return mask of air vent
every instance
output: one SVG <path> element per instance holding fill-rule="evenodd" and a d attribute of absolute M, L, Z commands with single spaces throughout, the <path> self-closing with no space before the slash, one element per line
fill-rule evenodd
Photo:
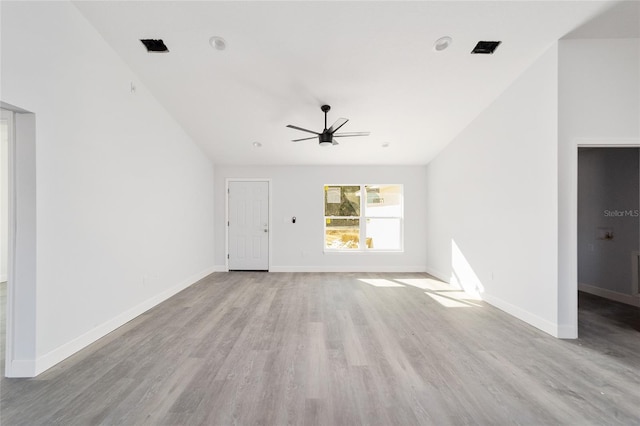
<path fill-rule="evenodd" d="M 143 43 L 146 48 L 148 52 L 168 52 L 169 50 L 165 44 L 162 39 L 141 39 L 140 41 Z"/>
<path fill-rule="evenodd" d="M 472 51 L 471 54 L 493 54 L 496 49 L 501 43 L 501 41 L 479 41 Z"/>

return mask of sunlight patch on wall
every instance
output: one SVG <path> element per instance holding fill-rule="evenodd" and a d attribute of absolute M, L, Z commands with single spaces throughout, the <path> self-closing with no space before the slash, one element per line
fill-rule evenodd
<path fill-rule="evenodd" d="M 454 240 L 451 240 L 452 254 L 452 275 L 450 281 L 453 286 L 456 286 L 461 289 L 470 294 L 478 295 L 484 291 L 484 287 L 479 278 Z"/>

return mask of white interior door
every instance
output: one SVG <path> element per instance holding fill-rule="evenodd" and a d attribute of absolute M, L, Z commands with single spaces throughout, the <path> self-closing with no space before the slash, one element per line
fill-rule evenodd
<path fill-rule="evenodd" d="M 267 271 L 269 267 L 269 181 L 228 181 L 228 270 L 260 270 Z"/>

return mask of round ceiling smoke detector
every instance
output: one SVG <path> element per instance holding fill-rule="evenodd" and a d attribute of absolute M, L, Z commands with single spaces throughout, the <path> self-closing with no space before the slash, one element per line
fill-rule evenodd
<path fill-rule="evenodd" d="M 450 46 L 452 42 L 452 38 L 448 36 L 446 36 L 439 38 L 434 44 L 434 50 L 438 52 L 442 51 L 446 49 Z"/>
<path fill-rule="evenodd" d="M 253 142 L 253 147 L 258 148 L 262 147 L 262 144 L 259 142 Z"/>
<path fill-rule="evenodd" d="M 216 36 L 212 36 L 209 40 L 210 45 L 217 50 L 221 50 L 221 51 L 226 49 L 226 42 L 222 37 Z"/>

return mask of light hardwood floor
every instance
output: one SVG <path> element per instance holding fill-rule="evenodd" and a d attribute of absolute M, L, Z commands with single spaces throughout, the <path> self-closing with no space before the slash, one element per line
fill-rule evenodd
<path fill-rule="evenodd" d="M 581 338 L 574 341 L 556 339 L 480 301 L 466 299 L 424 274 L 367 274 L 245 273 L 215 273 L 34 379 L 2 379 L 0 418 L 2 425 L 165 424 L 169 425 L 288 424 L 353 425 L 453 425 L 640 424 L 640 330 L 627 324 L 640 323 L 637 309 L 616 304 L 600 309 L 592 296 L 581 295 L 581 303 L 593 308 L 581 314 Z"/>

